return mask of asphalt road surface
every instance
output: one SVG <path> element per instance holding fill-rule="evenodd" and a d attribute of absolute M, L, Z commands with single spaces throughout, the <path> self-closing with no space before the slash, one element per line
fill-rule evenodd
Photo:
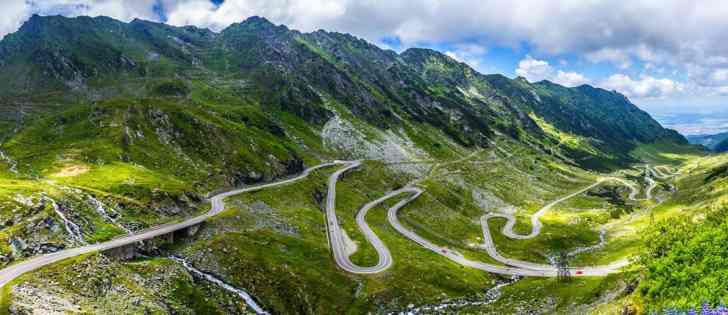
<path fill-rule="evenodd" d="M 393 260 L 388 249 L 367 224 L 365 218 L 369 210 L 389 199 L 406 193 L 411 196 L 400 201 L 388 210 L 388 221 L 400 234 L 422 246 L 461 265 L 499 274 L 525 276 L 552 277 L 558 276 L 555 266 L 527 262 L 506 258 L 499 254 L 495 248 L 487 224 L 487 220 L 494 217 L 505 217 L 508 221 L 502 232 L 507 236 L 516 239 L 528 239 L 539 235 L 542 227 L 540 217 L 555 205 L 609 180 L 615 180 L 629 187 L 631 191 L 629 198 L 635 201 L 639 190 L 631 184 L 619 178 L 603 178 L 589 186 L 551 202 L 535 213 L 531 218 L 533 229 L 529 235 L 519 235 L 512 231 L 516 219 L 512 215 L 490 214 L 481 218 L 485 240 L 485 248 L 489 255 L 507 266 L 501 266 L 471 260 L 454 250 L 437 245 L 425 239 L 403 226 L 397 218 L 398 211 L 423 193 L 423 189 L 413 186 L 409 186 L 390 192 L 379 198 L 364 205 L 357 214 L 356 222 L 369 243 L 375 248 L 379 257 L 377 264 L 373 266 L 357 266 L 350 261 L 346 248 L 342 231 L 336 216 L 336 184 L 343 174 L 361 165 L 361 161 L 335 161 L 308 168 L 295 177 L 275 182 L 242 188 L 218 194 L 210 198 L 211 208 L 207 213 L 178 223 L 166 224 L 105 242 L 78 247 L 38 256 L 9 266 L 0 271 L 0 288 L 23 274 L 65 259 L 96 251 L 102 251 L 135 243 L 199 224 L 224 210 L 224 198 L 234 195 L 292 183 L 307 177 L 313 171 L 321 168 L 339 165 L 344 166 L 329 177 L 326 205 L 327 234 L 335 261 L 341 268 L 351 273 L 366 274 L 379 273 L 392 266 Z M 586 267 L 570 267 L 572 274 L 583 276 L 601 276 L 617 272 L 629 263 L 625 260 L 621 260 L 609 265 Z M 666 178 L 677 174 L 666 174 L 655 168 L 647 172 L 658 178 Z M 656 183 L 651 180 L 645 196 L 651 199 L 651 192 Z"/>
<path fill-rule="evenodd" d="M 306 169 L 300 174 L 294 177 L 275 182 L 242 188 L 218 194 L 210 198 L 211 204 L 211 209 L 206 213 L 199 216 L 188 219 L 178 223 L 172 223 L 159 226 L 129 235 L 110 240 L 106 242 L 88 245 L 59 251 L 34 257 L 24 261 L 8 266 L 0 271 L 0 287 L 4 286 L 11 281 L 23 274 L 65 259 L 97 251 L 102 251 L 127 245 L 146 240 L 192 226 L 196 225 L 214 216 L 224 210 L 224 198 L 239 194 L 287 184 L 295 182 L 307 177 L 313 171 L 321 168 L 344 164 L 347 162 L 335 161 L 336 162 L 326 163 Z"/>

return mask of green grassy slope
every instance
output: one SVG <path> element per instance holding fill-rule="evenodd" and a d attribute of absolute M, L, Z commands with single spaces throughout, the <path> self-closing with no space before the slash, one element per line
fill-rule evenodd
<path fill-rule="evenodd" d="M 590 184 L 602 176 L 617 176 L 644 185 L 643 173 L 633 163 L 680 165 L 700 161 L 701 151 L 685 146 L 681 137 L 663 128 L 619 94 L 588 87 L 567 88 L 544 82 L 534 84 L 497 75 L 486 76 L 435 51 L 412 49 L 398 55 L 346 34 L 324 32 L 300 33 L 255 17 L 216 33 L 191 27 L 175 27 L 142 21 L 123 23 L 107 18 L 34 17 L 0 46 L 0 111 L 15 114 L 1 118 L 0 205 L 0 265 L 81 243 L 71 240 L 49 198 L 82 229 L 82 241 L 91 243 L 206 211 L 204 197 L 213 191 L 286 177 L 321 162 L 336 159 L 367 159 L 361 168 L 345 176 L 338 186 L 338 215 L 345 231 L 358 247 L 351 260 L 361 264 L 374 264 L 375 254 L 355 225 L 354 216 L 361 205 L 415 180 L 425 193 L 399 213 L 402 223 L 433 242 L 459 251 L 469 258 L 495 263 L 478 245 L 483 241 L 479 217 L 490 211 L 515 211 L 518 233 L 530 232 L 529 216 L 550 201 Z M 366 219 L 390 248 L 395 262 L 390 271 L 370 276 L 350 275 L 337 268 L 329 251 L 321 205 L 328 168 L 299 183 L 229 198 L 227 210 L 204 225 L 197 235 L 146 253 L 152 257 L 122 262 L 99 255 L 84 256 L 28 274 L 3 293 L 21 307 L 38 287 L 48 289 L 43 295 L 88 313 L 107 313 L 122 309 L 132 313 L 240 313 L 246 311 L 238 298 L 189 274 L 165 255 L 176 254 L 253 295 L 265 309 L 278 313 L 327 314 L 381 313 L 456 299 L 478 301 L 503 278 L 460 266 L 403 238 L 386 223 L 386 205 L 374 208 Z M 493 220 L 490 228 L 499 251 L 510 257 L 545 263 L 547 255 L 595 244 L 603 228 L 609 237 L 604 248 L 575 256 L 572 264 L 599 264 L 633 256 L 644 244 L 639 235 L 656 219 L 680 216 L 674 207 L 697 182 L 687 177 L 678 179 L 678 197 L 672 200 L 671 180 L 660 180 L 654 195 L 669 201 L 628 202 L 625 188 L 608 183 L 559 205 L 545 216 L 543 234 L 531 240 L 513 241 L 499 233 L 503 220 Z M 633 279 L 619 275 L 564 283 L 546 279 L 525 279 L 503 289 L 504 298 L 489 306 L 462 308 L 466 312 L 535 310 L 542 306 L 555 313 L 585 313 L 623 298 Z M 675 294 L 655 287 L 648 279 L 641 291 L 655 296 Z M 522 305 L 526 298 L 540 303 Z M 104 203 L 106 215 L 94 200 Z"/>
<path fill-rule="evenodd" d="M 725 247 L 728 213 L 725 206 L 725 175 L 728 161 L 726 155 L 717 155 L 693 160 L 681 169 L 682 173 L 676 183 L 678 190 L 677 196 L 657 209 L 655 223 L 643 237 L 643 247 L 639 262 L 643 269 L 635 303 L 651 311 L 674 308 L 680 310 L 700 308 L 704 303 L 714 306 L 728 303 L 726 283 Z"/>

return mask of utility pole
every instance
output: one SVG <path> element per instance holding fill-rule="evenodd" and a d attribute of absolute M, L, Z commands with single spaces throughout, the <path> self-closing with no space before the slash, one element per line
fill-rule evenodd
<path fill-rule="evenodd" d="M 557 280 L 560 282 L 569 282 L 571 279 L 571 274 L 569 269 L 568 260 L 568 255 L 565 251 L 560 252 L 556 262 L 557 272 Z"/>

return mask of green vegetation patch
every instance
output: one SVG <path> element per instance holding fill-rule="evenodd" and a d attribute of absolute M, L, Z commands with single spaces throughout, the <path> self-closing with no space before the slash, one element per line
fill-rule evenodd
<path fill-rule="evenodd" d="M 640 283 L 639 290 L 651 310 L 660 310 L 664 308 L 675 308 L 679 309 L 698 308 L 705 303 L 714 306 L 728 304 L 728 259 L 728 248 L 724 245 L 728 243 L 728 209 L 722 208 L 709 213 L 699 222 L 688 216 L 669 218 L 648 229 L 643 239 L 644 251 L 640 258 L 640 262 L 645 268 L 644 278 Z"/>

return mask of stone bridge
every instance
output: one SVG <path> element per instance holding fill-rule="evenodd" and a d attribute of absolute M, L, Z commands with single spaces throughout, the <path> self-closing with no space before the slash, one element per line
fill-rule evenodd
<path fill-rule="evenodd" d="M 140 256 L 140 254 L 156 252 L 161 247 L 171 245 L 178 241 L 195 236 L 203 223 L 200 223 L 165 234 L 160 235 L 150 239 L 109 249 L 102 252 L 104 255 L 121 260 L 130 260 Z"/>

